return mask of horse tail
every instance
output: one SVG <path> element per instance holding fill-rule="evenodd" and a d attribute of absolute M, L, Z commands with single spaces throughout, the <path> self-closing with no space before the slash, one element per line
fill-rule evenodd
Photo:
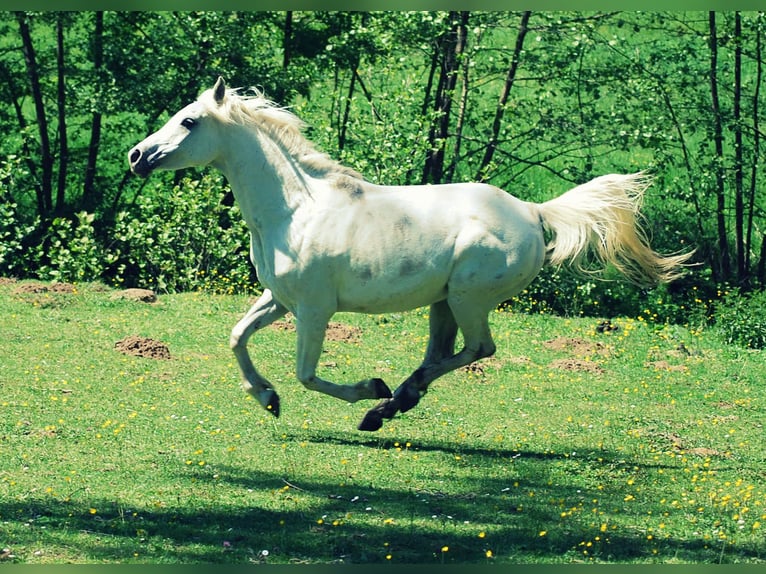
<path fill-rule="evenodd" d="M 641 224 L 640 209 L 644 193 L 652 179 L 645 174 L 640 172 L 627 175 L 616 174 L 604 175 L 572 189 L 557 198 L 537 205 L 538 211 L 544 227 L 552 236 L 547 245 L 549 262 L 558 266 L 568 261 L 577 271 L 591 273 L 611 264 L 632 282 L 646 286 L 674 280 L 682 275 L 684 265 L 693 253 L 684 253 L 667 256 L 660 255 L 651 248 Z"/>

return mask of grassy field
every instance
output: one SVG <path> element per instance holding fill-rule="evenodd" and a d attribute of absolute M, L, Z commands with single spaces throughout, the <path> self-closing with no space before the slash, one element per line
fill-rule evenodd
<path fill-rule="evenodd" d="M 0 292 L 0 563 L 220 563 L 557 563 L 561 562 L 660 563 L 766 562 L 766 444 L 763 439 L 766 369 L 763 353 L 722 346 L 711 333 L 623 318 L 611 320 L 613 329 L 598 330 L 599 321 L 497 311 L 492 318 L 498 349 L 497 356 L 438 380 L 417 408 L 388 422 L 375 434 L 355 430 L 371 402 L 348 404 L 304 390 L 293 377 L 294 333 L 288 320 L 255 335 L 249 348 L 261 369 L 278 386 L 283 415 L 276 420 L 240 390 L 238 370 L 228 346 L 229 330 L 250 304 L 248 297 L 187 294 L 160 297 L 156 303 L 131 302 L 95 285 L 59 286 L 3 281 Z M 427 336 L 426 311 L 382 316 L 338 315 L 328 334 L 320 372 L 339 383 L 374 376 L 383 377 L 392 388 L 419 364 Z M 146 358 L 123 353 L 114 345 L 128 337 L 149 338 L 170 357 Z"/>

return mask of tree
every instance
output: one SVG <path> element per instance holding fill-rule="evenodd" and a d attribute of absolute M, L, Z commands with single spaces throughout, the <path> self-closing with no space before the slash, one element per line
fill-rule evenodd
<path fill-rule="evenodd" d="M 95 105 L 92 110 L 91 130 L 83 183 L 82 198 L 82 206 L 86 209 L 92 209 L 96 204 L 96 197 L 97 191 L 95 187 L 97 164 L 101 141 L 102 113 L 99 106 Z M 96 82 L 104 80 L 103 57 L 104 23 L 104 13 L 100 11 L 95 13 L 94 20 L 94 31 L 92 37 L 92 57 L 94 69 L 94 78 Z"/>
<path fill-rule="evenodd" d="M 497 148 L 500 131 L 503 118 L 510 93 L 516 78 L 527 32 L 531 11 L 526 11 L 522 14 L 516 41 L 514 51 L 495 113 L 489 140 L 486 146 L 485 152 L 475 179 L 478 181 L 485 181 L 495 152 Z"/>
<path fill-rule="evenodd" d="M 47 217 L 53 208 L 52 194 L 53 185 L 52 180 L 54 163 L 48 129 L 48 118 L 44 100 L 36 52 L 32 38 L 29 19 L 25 12 L 15 12 L 22 44 L 22 48 L 28 79 L 31 89 L 38 129 L 41 174 L 35 186 L 37 198 L 38 212 L 41 217 Z"/>
<path fill-rule="evenodd" d="M 454 93 L 463 54 L 465 50 L 467 39 L 467 28 L 470 15 L 469 11 L 462 12 L 450 12 L 447 20 L 449 27 L 445 32 L 440 35 L 435 45 L 434 62 L 438 62 L 439 78 L 433 99 L 434 105 L 434 119 L 429 132 L 429 140 L 431 147 L 425 161 L 421 183 L 442 183 L 445 163 L 445 148 L 449 135 L 449 130 Z"/>

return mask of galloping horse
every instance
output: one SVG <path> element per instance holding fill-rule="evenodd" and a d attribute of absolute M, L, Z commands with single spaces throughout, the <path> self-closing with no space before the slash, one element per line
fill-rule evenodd
<path fill-rule="evenodd" d="M 242 95 L 219 78 L 212 89 L 204 91 L 197 100 L 179 111 L 159 130 L 128 151 L 131 171 L 144 177 L 156 169 L 169 170 L 210 165 L 222 171 L 229 183 L 250 231 L 250 255 L 265 292 L 232 330 L 230 343 L 244 378 L 243 387 L 274 415 L 279 416 L 280 401 L 271 383 L 256 370 L 245 347 L 251 335 L 291 311 L 296 318 L 297 338 L 296 376 L 305 387 L 351 402 L 366 399 L 384 399 L 366 413 L 358 428 L 369 431 L 379 430 L 384 420 L 414 407 L 437 377 L 495 353 L 487 315 L 500 303 L 517 294 L 535 278 L 546 261 L 556 265 L 567 262 L 582 270 L 587 259 L 595 258 L 600 267 L 611 264 L 635 283 L 652 284 L 677 278 L 690 254 L 662 256 L 652 250 L 637 220 L 642 196 L 650 181 L 642 174 L 601 176 L 543 204 L 527 203 L 493 186 L 476 183 L 415 186 L 375 186 L 320 152 L 302 134 L 303 123 L 294 114 L 269 102 L 260 94 Z M 422 364 L 392 393 L 379 377 L 349 385 L 334 384 L 315 374 L 328 322 L 334 313 L 343 311 L 375 314 L 408 310 L 430 305 L 430 337 Z M 462 332 L 464 348 L 454 351 L 458 329 Z"/>

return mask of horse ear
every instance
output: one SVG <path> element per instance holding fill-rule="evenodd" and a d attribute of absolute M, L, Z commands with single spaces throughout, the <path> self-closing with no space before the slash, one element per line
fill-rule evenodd
<path fill-rule="evenodd" d="M 224 79 L 220 75 L 215 84 L 213 89 L 214 93 L 214 99 L 218 105 L 222 104 L 225 96 L 226 90 Z"/>

